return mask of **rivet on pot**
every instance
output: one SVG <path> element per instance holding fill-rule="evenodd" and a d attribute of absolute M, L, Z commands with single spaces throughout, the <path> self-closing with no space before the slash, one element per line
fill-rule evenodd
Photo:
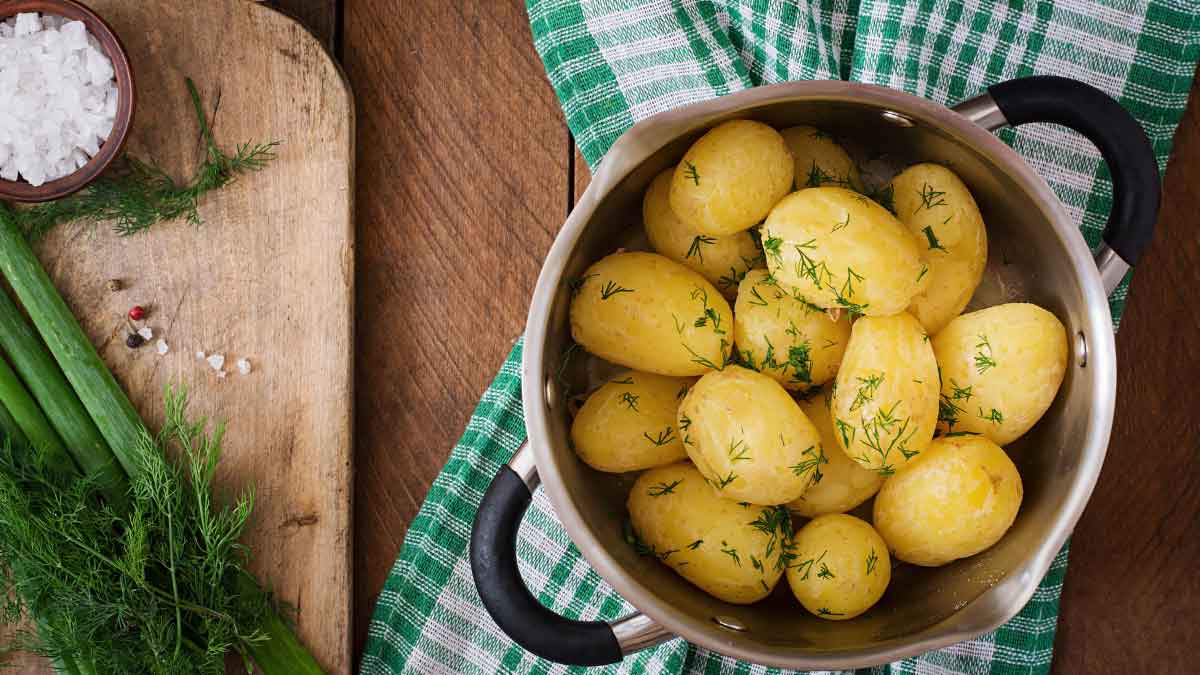
<path fill-rule="evenodd" d="M 880 113 L 884 120 L 898 127 L 909 128 L 915 126 L 915 123 L 908 117 L 900 113 L 888 110 L 885 110 Z"/>
<path fill-rule="evenodd" d="M 553 409 L 558 405 L 558 389 L 553 378 L 549 377 L 546 379 L 545 390 L 545 394 L 546 404 L 548 408 Z"/>
<path fill-rule="evenodd" d="M 717 615 L 712 618 L 715 623 L 723 628 L 736 632 L 745 632 L 747 629 L 745 625 L 735 618 L 723 615 Z"/>
<path fill-rule="evenodd" d="M 1086 367 L 1087 363 L 1088 350 L 1086 337 L 1082 331 L 1077 333 L 1076 340 L 1076 346 L 1077 362 L 1080 368 Z"/>

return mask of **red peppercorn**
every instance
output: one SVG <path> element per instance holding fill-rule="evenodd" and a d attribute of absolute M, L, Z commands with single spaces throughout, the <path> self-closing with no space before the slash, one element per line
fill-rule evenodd
<path fill-rule="evenodd" d="M 146 313 L 145 309 L 139 305 L 135 305 L 129 310 L 128 314 L 130 319 L 136 321 L 140 321 L 145 317 Z"/>

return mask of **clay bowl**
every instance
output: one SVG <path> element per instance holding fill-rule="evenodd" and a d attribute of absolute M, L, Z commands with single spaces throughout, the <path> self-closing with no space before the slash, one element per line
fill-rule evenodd
<path fill-rule="evenodd" d="M 58 16 L 83 22 L 90 34 L 94 36 L 112 62 L 118 91 L 118 105 L 113 130 L 90 161 L 72 174 L 36 187 L 22 181 L 7 181 L 0 179 L 0 200 L 20 202 L 42 202 L 57 199 L 77 192 L 92 182 L 120 155 L 132 125 L 136 100 L 133 72 L 125 49 L 117 35 L 103 19 L 88 7 L 73 0 L 0 0 L 0 21 L 8 19 L 20 13 L 35 12 L 45 15 Z"/>

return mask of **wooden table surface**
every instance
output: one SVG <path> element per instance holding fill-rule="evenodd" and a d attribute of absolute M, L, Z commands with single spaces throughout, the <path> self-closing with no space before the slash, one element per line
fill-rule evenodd
<path fill-rule="evenodd" d="M 587 178 L 530 38 L 523 2 L 511 0 L 468 3 L 422 0 L 276 0 L 335 48 L 356 93 L 358 118 L 356 427 L 355 646 L 361 648 L 373 606 L 410 523 L 485 388 L 520 332 L 541 260 Z M 1056 673 L 1113 672 L 1185 672 L 1200 635 L 1197 619 L 1200 603 L 1200 423 L 1200 348 L 1199 237 L 1196 225 L 1200 204 L 1200 88 L 1195 88 L 1166 174 L 1163 210 L 1153 244 L 1136 273 L 1117 343 L 1119 376 L 1116 424 L 1099 484 L 1073 538 L 1054 655 Z"/>

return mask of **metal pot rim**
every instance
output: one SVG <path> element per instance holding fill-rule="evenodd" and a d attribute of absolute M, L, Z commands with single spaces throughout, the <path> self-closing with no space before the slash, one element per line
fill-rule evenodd
<path fill-rule="evenodd" d="M 1017 154 L 986 129 L 951 109 L 922 98 L 881 86 L 840 81 L 803 81 L 759 87 L 661 113 L 637 123 L 614 143 L 589 187 L 564 224 L 544 262 L 531 303 L 522 362 L 523 402 L 527 430 L 539 473 L 562 525 L 590 565 L 626 600 L 669 631 L 699 645 L 732 657 L 769 666 L 799 669 L 834 669 L 879 665 L 957 643 L 994 629 L 1015 616 L 1028 602 L 1080 516 L 1099 476 L 1111 431 L 1115 402 L 1115 348 L 1106 294 L 1087 245 L 1047 182 Z M 897 639 L 869 648 L 823 653 L 817 658 L 795 650 L 750 649 L 735 643 L 713 622 L 702 623 L 659 599 L 653 590 L 625 572 L 594 535 L 570 497 L 554 455 L 549 449 L 543 348 L 548 332 L 548 311 L 560 290 L 564 267 L 601 200 L 640 163 L 679 135 L 766 105 L 790 101 L 848 102 L 872 105 L 936 127 L 990 157 L 1041 208 L 1062 244 L 1066 260 L 1080 280 L 1086 303 L 1087 369 L 1094 381 L 1114 384 L 1095 387 L 1087 434 L 1080 442 L 1081 467 L 1048 536 L 1013 573 L 943 621 L 923 631 L 929 637 L 921 640 Z"/>

